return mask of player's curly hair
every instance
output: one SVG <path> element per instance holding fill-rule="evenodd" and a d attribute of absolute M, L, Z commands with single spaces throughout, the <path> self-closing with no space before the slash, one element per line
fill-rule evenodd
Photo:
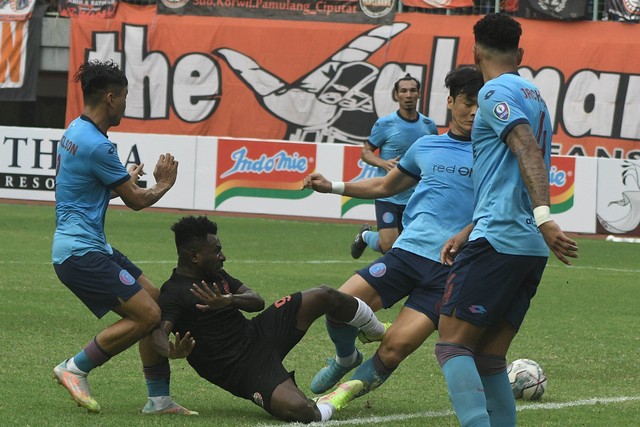
<path fill-rule="evenodd" d="M 205 216 L 185 216 L 172 225 L 171 229 L 175 235 L 175 242 L 178 253 L 191 249 L 196 249 L 207 243 L 207 235 L 212 234 L 217 235 L 218 227 L 216 223 L 210 220 Z"/>
<path fill-rule="evenodd" d="M 81 65 L 72 80 L 80 83 L 83 94 L 83 99 L 86 104 L 95 105 L 101 100 L 105 92 L 110 91 L 118 93 L 128 86 L 128 80 L 125 74 L 113 60 L 104 61 L 92 60 Z"/>
<path fill-rule="evenodd" d="M 479 91 L 484 83 L 482 74 L 476 67 L 462 66 L 448 73 L 445 78 L 445 85 L 449 90 L 449 95 L 454 99 L 459 95 L 464 94 L 471 98 L 476 98 Z"/>
<path fill-rule="evenodd" d="M 493 13 L 485 16 L 476 23 L 473 29 L 476 43 L 482 46 L 502 52 L 510 52 L 518 49 L 520 37 L 522 34 L 521 24 L 508 15 L 497 13 Z"/>

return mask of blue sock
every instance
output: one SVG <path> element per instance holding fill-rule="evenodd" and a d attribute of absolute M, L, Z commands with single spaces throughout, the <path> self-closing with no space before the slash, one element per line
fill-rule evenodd
<path fill-rule="evenodd" d="M 382 362 L 377 352 L 372 357 L 366 360 L 363 364 L 358 367 L 350 379 L 351 380 L 359 380 L 363 382 L 365 387 L 357 396 L 358 397 L 368 393 L 382 385 L 389 377 L 395 369 L 386 367 Z"/>
<path fill-rule="evenodd" d="M 339 357 L 350 357 L 356 351 L 355 342 L 359 329 L 353 326 L 345 324 L 340 324 L 325 320 L 326 326 L 329 335 L 336 348 L 336 355 Z"/>
<path fill-rule="evenodd" d="M 442 366 L 443 373 L 448 386 L 450 398 L 457 416 L 462 427 L 490 427 L 490 422 L 486 407 L 486 401 L 483 389 L 483 385 L 477 370 L 473 357 L 470 355 L 460 355 L 448 359 Z"/>
<path fill-rule="evenodd" d="M 88 373 L 97 366 L 92 360 L 91 360 L 87 354 L 84 349 L 77 354 L 73 357 L 73 361 L 78 369 L 84 372 Z"/>
<path fill-rule="evenodd" d="M 159 365 L 148 367 L 143 367 L 143 370 L 147 386 L 148 393 L 148 397 L 170 396 L 170 367 L 168 360 Z"/>
<path fill-rule="evenodd" d="M 511 427 L 516 426 L 516 404 L 506 370 L 493 375 L 481 376 L 481 380 L 485 391 L 487 412 L 488 411 L 491 423 L 491 427 Z"/>
<path fill-rule="evenodd" d="M 376 252 L 382 253 L 379 244 L 379 233 L 377 232 L 372 231 L 368 231 L 363 234 L 363 239 L 367 244 L 369 248 Z"/>

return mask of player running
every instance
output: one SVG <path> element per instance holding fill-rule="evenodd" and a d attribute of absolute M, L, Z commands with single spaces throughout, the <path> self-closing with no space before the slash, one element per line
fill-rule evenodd
<path fill-rule="evenodd" d="M 378 119 L 372 128 L 368 141 L 364 143 L 361 156 L 362 161 L 376 167 L 377 176 L 382 177 L 395 168 L 401 158 L 415 141 L 424 135 L 437 134 L 437 128 L 432 119 L 423 115 L 417 111 L 417 106 L 420 95 L 420 84 L 417 79 L 408 74 L 395 82 L 392 94 L 393 99 L 398 102 L 399 110 Z M 402 230 L 402 214 L 415 187 L 411 186 L 401 192 L 376 198 L 375 205 L 377 224 L 377 231 L 373 232 L 370 225 L 364 224 L 356 236 L 351 246 L 351 254 L 354 259 L 360 258 L 367 246 L 376 252 L 385 253 L 390 249 Z M 377 150 L 379 155 L 374 154 Z"/>
<path fill-rule="evenodd" d="M 409 200 L 403 219 L 405 227 L 391 250 L 365 268 L 357 271 L 339 290 L 362 299 L 374 310 L 390 307 L 403 298 L 408 297 L 395 322 L 390 326 L 374 356 L 362 364 L 363 354 L 355 348 L 356 328 L 337 324 L 328 318 L 326 323 L 329 334 L 336 347 L 336 357 L 328 359 L 327 365 L 318 372 L 311 383 L 313 393 L 322 393 L 330 389 L 348 372 L 360 365 L 348 382 L 341 385 L 340 389 L 355 387 L 359 380 L 363 385 L 363 391 L 355 395 L 360 396 L 381 385 L 405 358 L 418 348 L 434 331 L 438 324 L 439 306 L 450 268 L 440 263 L 440 251 L 445 241 L 469 224 L 473 211 L 472 158 L 470 136 L 477 105 L 477 93 L 483 83 L 481 74 L 474 68 L 467 67 L 451 71 L 444 81 L 450 92 L 447 102 L 452 117 L 450 130 L 446 134 L 425 136 L 417 140 L 396 166 L 386 176 L 356 182 L 332 183 L 319 174 L 312 174 L 305 178 L 304 186 L 323 193 L 330 192 L 363 198 L 374 198 L 394 194 L 417 184 L 415 191 Z M 344 395 L 343 399 L 348 399 L 353 393 Z"/>

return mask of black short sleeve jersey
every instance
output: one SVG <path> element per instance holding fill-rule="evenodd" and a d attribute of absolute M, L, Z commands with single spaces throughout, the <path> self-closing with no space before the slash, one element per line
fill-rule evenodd
<path fill-rule="evenodd" d="M 193 283 L 201 281 L 175 273 L 175 268 L 172 275 L 163 285 L 158 302 L 162 312 L 161 317 L 163 321 L 169 321 L 173 323 L 173 332 L 179 332 L 182 337 L 186 332 L 190 332 L 196 341 L 195 349 L 187 359 L 190 365 L 202 376 L 209 379 L 227 374 L 232 371 L 232 367 L 245 353 L 254 335 L 249 321 L 239 309 L 228 307 L 216 310 L 202 311 L 195 306 L 201 301 L 190 292 Z M 222 294 L 236 293 L 243 283 L 222 270 L 214 281 Z"/>

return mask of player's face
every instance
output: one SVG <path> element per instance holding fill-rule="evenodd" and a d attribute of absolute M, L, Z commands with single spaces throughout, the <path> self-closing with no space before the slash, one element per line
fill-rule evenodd
<path fill-rule="evenodd" d="M 473 123 L 477 110 L 477 97 L 470 97 L 465 94 L 461 94 L 455 97 L 457 98 L 448 97 L 448 107 L 451 111 L 452 120 L 451 121 L 451 128 L 454 133 L 466 137 L 470 136 Z"/>
<path fill-rule="evenodd" d="M 198 266 L 207 280 L 212 280 L 223 267 L 223 263 L 227 260 L 222 251 L 222 246 L 217 236 L 213 234 L 209 234 L 207 237 L 207 243 L 202 247 L 198 253 Z"/>
<path fill-rule="evenodd" d="M 395 93 L 397 99 L 401 110 L 415 111 L 417 107 L 417 102 L 420 95 L 418 89 L 417 83 L 413 80 L 401 80 L 398 85 L 398 89 Z"/>

